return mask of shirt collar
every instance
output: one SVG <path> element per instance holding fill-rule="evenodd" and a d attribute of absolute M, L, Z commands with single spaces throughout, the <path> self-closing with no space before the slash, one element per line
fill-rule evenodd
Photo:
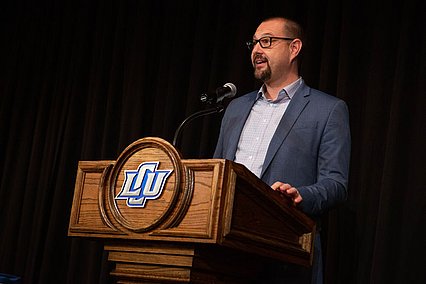
<path fill-rule="evenodd" d="M 291 100 L 301 84 L 303 83 L 303 80 L 300 76 L 297 80 L 290 84 L 286 86 L 279 92 L 278 97 L 274 102 L 278 102 L 280 101 L 284 98 L 288 98 Z M 266 86 L 263 84 L 258 92 L 256 99 L 257 100 L 262 97 L 263 99 L 267 100 L 267 99 L 264 94 Z"/>

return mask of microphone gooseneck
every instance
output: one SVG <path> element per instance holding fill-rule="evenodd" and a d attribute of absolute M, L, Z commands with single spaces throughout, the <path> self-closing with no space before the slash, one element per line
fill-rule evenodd
<path fill-rule="evenodd" d="M 174 138 L 173 141 L 173 146 L 177 148 L 177 144 L 179 140 L 180 136 L 181 133 L 184 126 L 191 121 L 199 117 L 215 113 L 219 113 L 223 111 L 224 107 L 221 105 L 216 105 L 215 107 L 204 110 L 199 111 L 191 115 L 184 120 L 179 126 L 175 132 Z"/>
<path fill-rule="evenodd" d="M 235 96 L 237 92 L 237 89 L 235 85 L 231 83 L 226 83 L 221 87 L 217 88 L 214 93 L 206 93 L 201 95 L 200 100 L 204 103 L 212 104 L 214 107 L 196 112 L 185 119 L 179 126 L 175 132 L 173 143 L 173 147 L 177 148 L 181 133 L 183 129 L 188 123 L 197 118 L 200 117 L 215 113 L 220 113 L 225 109 L 221 103 L 225 98 L 231 98 Z"/>

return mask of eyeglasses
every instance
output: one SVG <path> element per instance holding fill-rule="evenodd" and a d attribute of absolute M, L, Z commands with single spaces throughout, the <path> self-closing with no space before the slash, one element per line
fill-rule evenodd
<path fill-rule="evenodd" d="M 262 48 L 268 48 L 272 45 L 272 41 L 276 39 L 287 40 L 294 40 L 294 38 L 282 37 L 278 37 L 264 36 L 266 37 L 262 37 L 259 39 L 253 39 L 246 42 L 246 44 L 249 50 L 252 50 L 257 43 L 259 43 Z"/>

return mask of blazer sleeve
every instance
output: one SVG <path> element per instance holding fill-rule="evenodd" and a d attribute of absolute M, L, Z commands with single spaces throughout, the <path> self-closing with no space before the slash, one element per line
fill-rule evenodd
<path fill-rule="evenodd" d="M 310 215 L 318 215 L 324 211 L 347 198 L 347 191 L 351 143 L 348 108 L 344 101 L 338 100 L 330 113 L 320 141 L 317 164 L 317 181 L 315 184 L 298 187 L 298 191 L 304 200 L 300 203 L 301 210 Z"/>

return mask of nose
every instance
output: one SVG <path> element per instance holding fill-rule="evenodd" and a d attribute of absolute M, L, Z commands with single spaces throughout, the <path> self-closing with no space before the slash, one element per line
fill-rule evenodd
<path fill-rule="evenodd" d="M 260 55 L 262 57 L 264 57 L 264 53 L 263 48 L 259 45 L 261 44 L 256 44 L 253 48 L 251 54 L 251 59 L 253 64 L 254 64 L 255 58 Z"/>
<path fill-rule="evenodd" d="M 261 44 L 257 43 L 253 46 L 252 52 L 251 50 L 251 55 L 253 61 L 255 57 L 258 54 L 263 54 L 263 50 L 260 45 Z"/>
<path fill-rule="evenodd" d="M 259 53 L 258 50 L 262 50 L 262 49 L 259 42 L 256 42 L 253 47 L 252 52 L 253 53 Z"/>

